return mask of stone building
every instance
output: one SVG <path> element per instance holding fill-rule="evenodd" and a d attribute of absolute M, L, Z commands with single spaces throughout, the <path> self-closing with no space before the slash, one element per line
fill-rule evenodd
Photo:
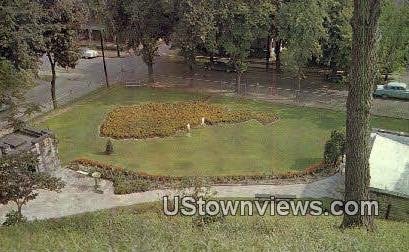
<path fill-rule="evenodd" d="M 56 140 L 54 134 L 48 131 L 35 129 L 26 127 L 17 131 L 10 133 L 0 137 L 0 156 L 8 155 L 17 154 L 25 152 L 32 152 L 38 155 L 39 160 L 39 164 L 37 168 L 36 168 L 38 172 L 52 172 L 61 167 L 60 161 L 58 155 L 57 141 Z"/>

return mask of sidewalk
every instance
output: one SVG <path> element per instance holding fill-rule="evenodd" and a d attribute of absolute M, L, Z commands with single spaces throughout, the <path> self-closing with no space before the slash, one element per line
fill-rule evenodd
<path fill-rule="evenodd" d="M 57 176 L 61 177 L 66 183 L 66 187 L 59 193 L 45 191 L 41 191 L 38 197 L 23 207 L 23 215 L 30 220 L 55 218 L 117 207 L 126 206 L 143 203 L 159 201 L 166 195 L 173 195 L 178 192 L 174 190 L 157 190 L 140 193 L 136 193 L 125 195 L 114 195 L 113 190 L 112 181 L 101 181 L 101 188 L 105 194 L 98 194 L 93 192 L 93 188 L 94 182 L 92 178 L 86 177 L 68 169 L 62 169 Z M 326 197 L 338 199 L 343 199 L 342 192 L 344 185 L 344 177 L 336 173 L 336 175 L 308 184 L 278 185 L 237 185 L 215 186 L 210 189 L 217 192 L 216 197 L 225 198 L 245 197 L 254 198 L 256 194 L 294 195 L 298 198 L 321 198 Z M 6 206 L 0 204 L 0 223 L 4 222 L 5 216 L 11 209 L 15 207 L 13 203 Z"/>

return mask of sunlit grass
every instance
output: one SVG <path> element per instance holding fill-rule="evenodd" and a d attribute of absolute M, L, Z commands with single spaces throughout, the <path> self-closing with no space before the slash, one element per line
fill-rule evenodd
<path fill-rule="evenodd" d="M 107 113 L 117 106 L 153 102 L 171 102 L 203 99 L 205 95 L 174 91 L 117 87 L 100 91 L 77 103 L 68 108 L 62 109 L 46 116 L 38 126 L 53 129 L 59 140 L 59 148 L 62 161 L 66 164 L 70 161 L 77 158 L 87 158 L 121 166 L 127 169 L 142 171 L 153 174 L 170 175 L 216 175 L 267 174 L 301 170 L 321 160 L 324 144 L 332 129 L 342 128 L 345 123 L 345 113 L 320 109 L 293 107 L 258 101 L 215 96 L 208 101 L 232 108 L 259 111 L 275 112 L 280 117 L 279 121 L 271 125 L 263 125 L 255 121 L 250 121 L 238 124 L 230 124 L 194 129 L 188 137 L 185 133 L 176 136 L 159 139 L 141 140 L 114 140 L 115 153 L 110 156 L 103 155 L 106 139 L 99 136 L 99 126 L 103 121 Z M 373 126 L 383 128 L 404 131 L 409 131 L 409 121 L 379 117 L 374 117 Z"/>

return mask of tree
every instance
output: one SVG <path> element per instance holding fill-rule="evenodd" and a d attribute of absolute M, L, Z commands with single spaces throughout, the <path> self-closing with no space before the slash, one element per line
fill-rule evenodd
<path fill-rule="evenodd" d="M 39 57 L 42 55 L 42 48 L 43 44 L 42 35 L 42 28 L 40 21 L 43 15 L 40 7 L 35 1 L 25 0 L 2 0 L 0 6 L 0 58 L 8 60 L 13 65 L 16 70 L 36 70 Z"/>
<path fill-rule="evenodd" d="M 43 11 L 45 15 L 42 19 L 42 23 L 44 26 L 43 36 L 45 47 L 43 52 L 47 55 L 50 63 L 52 75 L 51 86 L 51 93 L 54 110 L 58 105 L 56 95 L 56 66 L 58 65 L 65 68 L 75 68 L 76 64 L 80 57 L 79 49 L 76 36 L 77 30 L 85 20 L 86 12 L 81 0 L 39 0 Z"/>
<path fill-rule="evenodd" d="M 15 68 L 9 60 L 0 59 L 0 105 L 8 107 L 8 120 L 15 128 L 19 128 L 23 122 L 19 118 L 20 116 L 29 115 L 33 112 L 38 110 L 38 106 L 28 103 L 24 104 L 24 110 L 22 111 L 21 106 L 25 99 L 24 95 L 27 89 L 33 85 L 32 71 L 23 69 L 19 70 Z"/>
<path fill-rule="evenodd" d="M 149 0 L 123 0 L 119 2 L 120 8 L 123 11 L 120 16 L 114 16 L 117 27 L 120 27 L 120 31 L 124 36 L 128 43 L 128 46 L 141 55 L 143 60 L 148 67 L 149 82 L 154 83 L 153 72 L 153 67 L 158 49 L 160 39 L 162 39 L 166 42 L 169 42 L 175 20 L 175 7 L 172 1 L 164 0 L 153 1 Z"/>
<path fill-rule="evenodd" d="M 376 68 L 376 60 L 377 32 L 380 13 L 380 0 L 354 0 L 354 8 L 352 24 L 353 31 L 352 60 L 351 81 L 349 85 L 349 92 L 347 100 L 346 143 L 346 162 L 345 185 L 345 200 L 357 202 L 370 199 L 369 190 L 370 179 L 369 158 L 370 127 L 369 129 L 372 88 L 375 80 Z M 363 215 L 359 212 L 355 215 L 344 215 L 342 227 L 346 228 L 350 227 L 363 226 L 369 230 L 373 229 L 373 216 Z"/>
<path fill-rule="evenodd" d="M 175 31 L 172 36 L 172 44 L 176 47 L 180 48 L 182 57 L 183 56 L 191 71 L 196 63 L 196 57 L 200 47 L 206 45 L 215 43 L 215 34 L 217 29 L 215 22 L 215 11 L 213 7 L 213 1 L 203 0 L 181 0 L 178 7 L 178 20 L 175 29 Z"/>
<path fill-rule="evenodd" d="M 271 13 L 274 11 L 270 1 L 264 0 L 240 1 L 226 1 L 219 1 L 216 7 L 218 11 L 217 15 L 218 29 L 219 45 L 229 57 L 236 74 L 236 92 L 240 92 L 241 79 L 242 75 L 247 69 L 247 65 L 246 60 L 249 55 L 252 42 L 259 37 L 267 37 L 271 24 Z"/>
<path fill-rule="evenodd" d="M 122 40 L 119 31 L 120 30 L 116 25 L 115 18 L 121 15 L 120 2 L 122 0 L 112 0 L 108 1 L 104 0 L 85 0 L 89 15 L 89 19 L 104 27 L 105 34 L 112 38 L 116 44 L 117 56 L 120 57 Z"/>
<path fill-rule="evenodd" d="M 378 58 L 380 69 L 385 75 L 385 81 L 389 80 L 389 74 L 403 67 L 405 67 L 409 59 L 409 1 L 403 1 L 399 3 L 395 1 L 387 0 L 383 2 L 382 11 L 380 19 L 380 41 L 378 51 Z"/>
<path fill-rule="evenodd" d="M 283 45 L 284 42 L 282 38 L 280 38 L 279 29 L 280 24 L 279 17 L 278 13 L 282 10 L 281 8 L 284 3 L 288 2 L 288 0 L 273 0 L 272 2 L 275 9 L 275 11 L 273 14 L 272 18 L 271 35 L 274 45 L 274 51 L 275 59 L 276 71 L 279 72 L 281 71 L 281 49 Z"/>
<path fill-rule="evenodd" d="M 323 52 L 321 60 L 323 63 L 331 68 L 331 75 L 335 76 L 338 70 L 348 70 L 350 65 L 351 57 L 350 58 L 352 41 L 352 28 L 350 24 L 350 21 L 352 17 L 352 12 L 353 8 L 351 0 L 333 0 L 328 2 L 328 15 L 325 16 L 323 24 L 327 34 L 327 36 L 322 43 Z"/>
<path fill-rule="evenodd" d="M 40 7 L 36 2 L 25 0 L 6 0 L 1 2 L 0 7 L 0 102 L 0 106 L 9 106 L 8 120 L 16 127 L 22 121 L 17 117 L 28 115 L 34 111 L 38 110 L 38 106 L 28 103 L 24 104 L 24 95 L 33 82 L 33 79 L 37 69 L 38 60 L 42 53 L 43 44 L 42 35 L 42 27 L 40 23 L 42 15 Z M 18 109 L 17 105 L 21 106 Z"/>
<path fill-rule="evenodd" d="M 38 158 L 32 154 L 22 154 L 18 155 L 14 155 L 4 156 L 0 158 L 0 204 L 7 204 L 10 202 L 16 203 L 18 219 L 23 219 L 22 211 L 22 207 L 28 202 L 35 199 L 38 195 L 38 190 L 47 190 L 59 192 L 64 186 L 64 183 L 58 178 L 53 177 L 46 173 L 36 172 L 35 169 L 38 164 Z"/>
<path fill-rule="evenodd" d="M 287 69 L 295 73 L 298 81 L 298 90 L 301 90 L 301 81 L 304 77 L 304 73 L 303 69 L 314 55 L 317 57 L 321 55 L 321 47 L 319 42 L 325 37 L 325 31 L 323 25 L 323 21 L 325 14 L 319 0 L 307 1 L 296 0 L 287 3 L 282 6 L 278 17 L 280 25 L 279 28 L 279 36 L 285 40 L 286 49 L 284 57 Z"/>

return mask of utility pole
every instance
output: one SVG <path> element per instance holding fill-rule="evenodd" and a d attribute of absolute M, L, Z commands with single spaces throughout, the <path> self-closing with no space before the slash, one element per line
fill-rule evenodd
<path fill-rule="evenodd" d="M 106 64 L 104 48 L 103 30 L 103 28 L 100 28 L 100 37 L 102 53 L 103 58 L 103 62 L 105 77 L 106 81 L 106 85 L 109 89 L 110 84 L 109 86 L 109 83 L 107 69 Z"/>

